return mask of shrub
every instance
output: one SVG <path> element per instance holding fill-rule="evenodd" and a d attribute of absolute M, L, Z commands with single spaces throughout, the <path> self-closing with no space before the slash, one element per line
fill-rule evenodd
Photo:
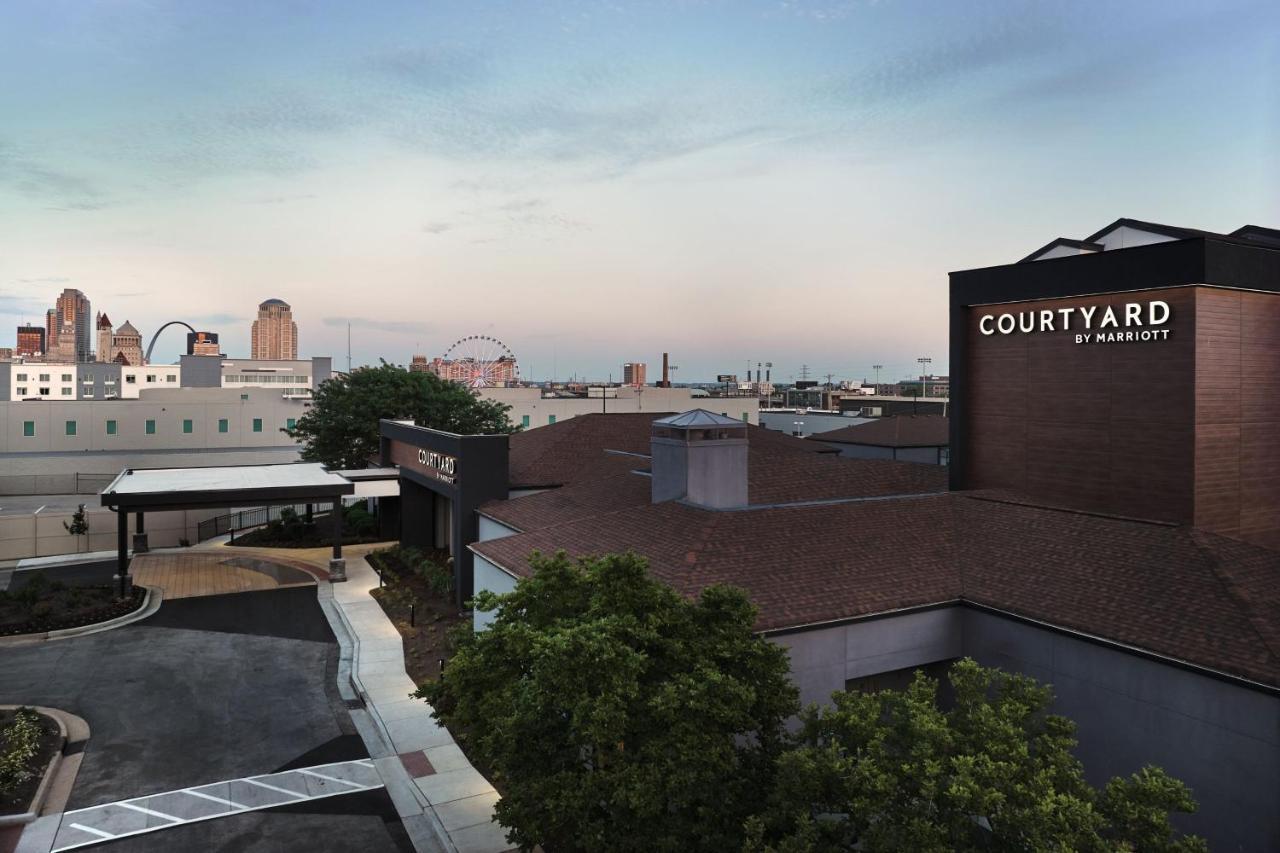
<path fill-rule="evenodd" d="M 42 729 L 39 714 L 29 708 L 20 708 L 11 722 L 0 734 L 0 795 L 12 797 L 21 785 L 35 776 L 38 769 L 31 766 L 39 751 Z"/>

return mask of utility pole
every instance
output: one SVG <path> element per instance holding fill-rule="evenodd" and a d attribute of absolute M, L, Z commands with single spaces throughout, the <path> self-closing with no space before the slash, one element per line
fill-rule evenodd
<path fill-rule="evenodd" d="M 884 365 L 878 364 L 874 364 L 873 369 L 875 372 L 875 379 L 876 393 L 879 393 L 880 376 L 880 372 Z"/>
<path fill-rule="evenodd" d="M 924 357 L 916 359 L 921 365 L 921 392 L 919 396 L 923 397 L 927 397 L 927 385 L 928 365 L 931 364 L 932 358 Z"/>
<path fill-rule="evenodd" d="M 809 369 L 807 364 L 802 364 L 800 371 L 799 379 L 803 381 L 808 380 L 809 374 Z"/>

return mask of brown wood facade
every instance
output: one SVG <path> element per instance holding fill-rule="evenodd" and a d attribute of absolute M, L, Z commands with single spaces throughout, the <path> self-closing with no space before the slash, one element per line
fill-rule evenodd
<path fill-rule="evenodd" d="M 1200 286 L 1175 287 L 964 308 L 967 443 L 964 476 L 967 488 L 1004 489 L 1084 510 L 1186 524 L 1275 545 L 1280 521 L 1280 324 L 1280 295 Z M 1124 303 L 1146 303 L 1158 299 L 1170 304 L 1169 334 L 1163 340 L 1077 343 L 1075 330 L 983 335 L 979 327 L 983 315 L 1096 306 L 1099 316 L 1109 306 L 1122 316 Z"/>

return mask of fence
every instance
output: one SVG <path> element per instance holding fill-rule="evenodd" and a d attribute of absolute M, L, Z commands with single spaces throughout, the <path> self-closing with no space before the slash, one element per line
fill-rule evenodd
<path fill-rule="evenodd" d="M 87 474 L 76 472 L 74 476 L 74 494 L 83 495 L 97 495 L 118 476 L 114 474 Z"/>
<path fill-rule="evenodd" d="M 305 515 L 306 505 L 296 505 L 291 507 L 279 506 L 250 508 L 208 519 L 199 523 L 197 533 L 197 541 L 203 541 L 235 531 L 245 530 L 266 525 L 271 521 L 279 519 L 286 509 L 291 509 L 300 516 Z M 329 513 L 332 509 L 332 502 L 311 504 L 313 517 Z"/>

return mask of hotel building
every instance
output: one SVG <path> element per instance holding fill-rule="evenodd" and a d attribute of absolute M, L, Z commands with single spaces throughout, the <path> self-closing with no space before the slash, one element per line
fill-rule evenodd
<path fill-rule="evenodd" d="M 383 421 L 383 464 L 399 467 L 401 541 L 452 552 L 460 602 L 479 589 L 506 591 L 527 574 L 532 551 L 584 554 L 632 550 L 648 558 L 654 575 L 690 597 L 714 582 L 745 589 L 758 609 L 757 630 L 786 648 L 803 701 L 822 701 L 838 689 L 904 684 L 916 667 L 941 666 L 964 655 L 1053 684 L 1056 710 L 1078 722 L 1078 754 L 1094 784 L 1157 763 L 1190 785 L 1201 808 L 1182 827 L 1205 836 L 1214 849 L 1280 849 L 1280 476 L 1275 440 L 1280 412 L 1280 232 L 1252 226 L 1223 235 L 1121 219 L 1083 240 L 1059 239 L 1018 263 L 951 274 L 950 467 L 848 457 L 817 441 L 797 439 L 712 412 L 591 414 L 510 436 L 460 436 Z"/>

